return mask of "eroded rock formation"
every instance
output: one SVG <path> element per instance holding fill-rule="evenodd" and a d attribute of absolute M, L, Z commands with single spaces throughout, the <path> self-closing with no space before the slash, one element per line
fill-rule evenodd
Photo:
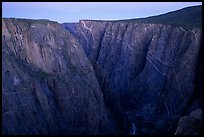
<path fill-rule="evenodd" d="M 82 20 L 77 24 L 63 24 L 63 26 L 73 34 L 79 41 L 83 47 L 86 54 L 95 69 L 95 73 L 102 89 L 106 103 L 112 111 L 121 125 L 121 128 L 127 131 L 133 123 L 137 129 L 137 134 L 162 134 L 160 133 L 169 134 L 174 132 L 178 120 L 191 106 L 196 107 L 200 106 L 200 102 L 193 98 L 199 95 L 198 90 L 195 90 L 196 76 L 196 70 L 198 63 L 198 57 L 201 46 L 201 30 L 198 28 L 187 29 L 181 26 L 145 23 L 137 23 L 133 21 L 100 21 Z"/>
<path fill-rule="evenodd" d="M 202 109 L 197 109 L 193 111 L 189 114 L 189 115 L 181 117 L 179 121 L 177 131 L 176 129 L 175 135 L 201 135 L 202 133 Z"/>
<path fill-rule="evenodd" d="M 2 76 L 2 104 L 3 134 L 106 134 L 114 132 L 114 127 L 112 127 L 107 114 L 107 111 L 104 105 L 103 96 L 92 66 L 84 53 L 82 48 L 74 37 L 70 33 L 66 31 L 57 23 L 49 21 L 43 20 L 4 19 L 2 20 Z"/>
<path fill-rule="evenodd" d="M 192 8 L 175 13 L 167 14 L 153 18 L 138 20 L 104 21 L 82 20 L 78 23 L 70 23 L 60 24 L 47 20 L 11 19 L 2 19 L 2 125 L 3 134 L 130 134 L 134 135 L 147 134 L 200 134 L 196 129 L 191 132 L 186 132 L 189 128 L 184 124 L 190 120 L 194 124 L 194 119 L 200 132 L 200 110 L 190 114 L 190 112 L 202 107 L 202 65 L 201 61 L 202 41 L 202 33 L 199 21 L 201 17 L 201 7 Z M 191 16 L 196 18 L 194 22 L 186 20 Z M 169 17 L 177 19 L 169 24 Z M 199 122 L 194 116 L 199 111 Z M 181 21 L 177 18 L 182 15 Z M 189 114 L 190 116 L 182 118 Z M 162 19 L 162 23 L 158 22 Z"/>

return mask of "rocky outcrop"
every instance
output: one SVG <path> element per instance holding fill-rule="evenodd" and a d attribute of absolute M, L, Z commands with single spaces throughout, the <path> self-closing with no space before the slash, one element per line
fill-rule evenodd
<path fill-rule="evenodd" d="M 202 38 L 202 32 L 200 28 L 201 11 L 202 5 L 193 10 L 192 8 L 159 16 L 136 20 L 106 21 L 80 20 L 80 23 L 65 23 L 61 25 L 55 22 L 47 20 L 9 19 L 2 19 L 2 125 L 3 134 L 129 134 L 134 135 L 147 134 L 200 134 L 200 122 L 202 118 L 199 110 L 187 117 L 183 117 L 195 110 L 202 107 L 202 62 L 201 58 Z M 175 16 L 177 17 L 176 21 L 168 22 Z M 189 15 L 194 22 L 188 22 Z M 199 113 L 199 123 L 196 114 Z M 196 129 L 190 129 L 196 124 Z M 161 18 L 164 24 L 160 23 Z M 182 14 L 182 18 L 177 18 Z M 198 15 L 194 20 L 194 15 Z"/>
<path fill-rule="evenodd" d="M 201 30 L 198 28 L 187 29 L 181 26 L 167 25 L 147 23 L 138 23 L 131 20 L 123 21 L 104 21 L 82 20 L 77 24 L 62 24 L 65 29 L 71 30 L 72 34 L 77 38 L 83 47 L 88 58 L 93 66 L 102 91 L 103 91 L 106 104 L 112 112 L 118 122 L 118 124 L 123 131 L 127 133 L 132 129 L 133 125 L 135 134 L 172 134 L 175 132 L 177 123 L 181 115 L 185 114 L 193 107 L 197 108 L 201 105 L 201 100 L 198 100 L 199 92 L 196 88 L 196 73 L 198 62 L 198 57 L 201 46 Z"/>
<path fill-rule="evenodd" d="M 93 68 L 79 43 L 69 32 L 64 30 L 58 23 L 45 20 L 11 19 L 2 19 L 2 118 L 3 134 L 110 134 L 114 133 L 114 124 L 110 119 L 106 107 L 104 106 L 103 95 L 95 75 Z"/>
<path fill-rule="evenodd" d="M 201 135 L 202 133 L 202 109 L 198 109 L 193 111 L 192 111 L 189 115 L 181 117 L 179 121 L 177 131 L 176 129 L 175 135 Z"/>

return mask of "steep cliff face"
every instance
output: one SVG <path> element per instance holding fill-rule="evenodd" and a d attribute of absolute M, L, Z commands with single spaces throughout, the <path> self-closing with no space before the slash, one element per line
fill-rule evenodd
<path fill-rule="evenodd" d="M 187 29 L 180 26 L 145 23 L 138 23 L 132 20 L 122 21 L 102 21 L 82 20 L 77 24 L 62 24 L 66 30 L 70 30 L 73 35 L 77 38 L 83 47 L 86 54 L 93 66 L 101 88 L 104 94 L 105 102 L 115 116 L 122 130 L 128 132 L 134 128 L 134 134 L 172 134 L 175 132 L 177 123 L 181 116 L 199 107 L 201 102 L 198 98 L 199 94 L 195 87 L 196 83 L 196 72 L 197 68 L 199 51 L 201 47 L 201 30 L 198 28 Z"/>
<path fill-rule="evenodd" d="M 9 19 L 2 19 L 2 118 L 3 134 L 109 134 L 114 132 L 114 127 L 108 116 L 107 108 L 104 106 L 103 95 L 95 75 L 93 68 L 79 43 L 69 32 L 64 30 L 58 23 L 45 20 L 10 19 Z"/>
<path fill-rule="evenodd" d="M 168 14 L 156 17 L 151 17 L 146 19 L 113 21 L 104 21 L 82 20 L 78 23 L 65 23 L 61 25 L 57 23 L 46 20 L 10 19 L 2 19 L 2 125 L 3 134 L 131 134 L 135 135 L 140 134 L 200 134 L 201 122 L 202 117 L 200 117 L 202 97 L 202 64 L 201 58 L 202 38 L 201 23 L 201 6 L 195 9 L 197 10 L 187 9 L 188 13 L 183 10 L 179 13 Z M 195 22 L 188 22 L 189 15 L 196 16 Z M 186 131 L 195 124 L 197 129 L 192 128 L 191 132 Z M 169 20 L 174 19 L 176 14 L 177 19 L 169 23 Z M 188 120 L 192 123 L 187 126 Z M 177 18 L 182 15 L 181 19 Z M 182 117 L 190 114 L 190 116 Z"/>

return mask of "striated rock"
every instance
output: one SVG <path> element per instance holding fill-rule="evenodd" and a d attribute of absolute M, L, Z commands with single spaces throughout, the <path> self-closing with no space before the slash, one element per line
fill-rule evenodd
<path fill-rule="evenodd" d="M 83 51 L 83 50 L 78 42 L 69 32 L 65 31 L 58 23 L 45 20 L 10 19 L 9 19 L 2 19 L 2 118 L 3 134 L 109 134 L 114 133 L 114 126 L 108 115 L 108 111 L 104 105 L 103 96 L 92 66 Z"/>
<path fill-rule="evenodd" d="M 201 109 L 197 109 L 193 111 L 189 114 L 191 115 L 184 116 L 179 119 L 178 127 L 175 133 L 175 135 L 201 135 L 202 131 L 202 111 Z"/>
<path fill-rule="evenodd" d="M 167 25 L 147 23 L 137 23 L 132 20 L 114 21 L 104 21 L 82 20 L 77 24 L 62 24 L 62 26 L 72 32 L 82 45 L 87 56 L 94 68 L 97 79 L 104 94 L 105 102 L 118 122 L 119 128 L 127 134 L 134 123 L 137 129 L 137 134 L 172 134 L 175 130 L 177 122 L 182 114 L 187 112 L 187 110 L 194 104 L 197 99 L 198 94 L 195 88 L 197 76 L 196 71 L 199 57 L 198 57 L 201 46 L 201 30 L 195 27 L 188 29 L 181 26 Z M 196 103 L 196 109 L 201 103 Z"/>
<path fill-rule="evenodd" d="M 191 115 L 199 114 L 199 121 L 202 119 L 199 110 L 189 116 L 182 118 L 180 117 L 186 115 L 195 110 L 202 107 L 202 65 L 201 55 L 202 51 L 201 10 L 202 6 L 198 6 L 195 10 L 191 8 L 159 16 L 136 20 L 106 21 L 82 20 L 78 23 L 65 23 L 61 25 L 57 23 L 46 20 L 10 19 L 2 19 L 2 104 L 3 134 L 130 134 L 134 135 L 147 134 L 155 135 L 160 134 L 200 134 L 200 125 L 198 118 Z M 195 125 L 196 129 L 190 129 Z M 188 23 L 189 15 L 191 21 Z M 183 18 L 178 18 L 181 14 Z M 171 21 L 172 18 L 178 19 Z"/>

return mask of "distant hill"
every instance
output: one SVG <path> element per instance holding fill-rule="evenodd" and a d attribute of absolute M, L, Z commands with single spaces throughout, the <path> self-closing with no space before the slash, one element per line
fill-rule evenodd
<path fill-rule="evenodd" d="M 185 8 L 164 14 L 156 16 L 146 17 L 148 18 L 131 19 L 137 22 L 146 23 L 152 23 L 165 24 L 178 25 L 187 26 L 202 27 L 202 5 L 198 6 L 193 6 Z"/>
<path fill-rule="evenodd" d="M 200 6 L 192 6 L 188 7 L 178 10 L 174 11 L 159 15 L 155 16 L 152 16 L 144 18 L 125 19 L 119 20 L 97 20 L 83 19 L 84 21 L 88 20 L 86 21 L 104 22 L 116 22 L 120 21 L 125 22 L 129 21 L 133 22 L 144 23 L 164 24 L 164 25 L 167 24 L 171 25 L 182 26 L 186 28 L 191 28 L 193 27 L 202 28 L 202 5 L 198 5 Z"/>

